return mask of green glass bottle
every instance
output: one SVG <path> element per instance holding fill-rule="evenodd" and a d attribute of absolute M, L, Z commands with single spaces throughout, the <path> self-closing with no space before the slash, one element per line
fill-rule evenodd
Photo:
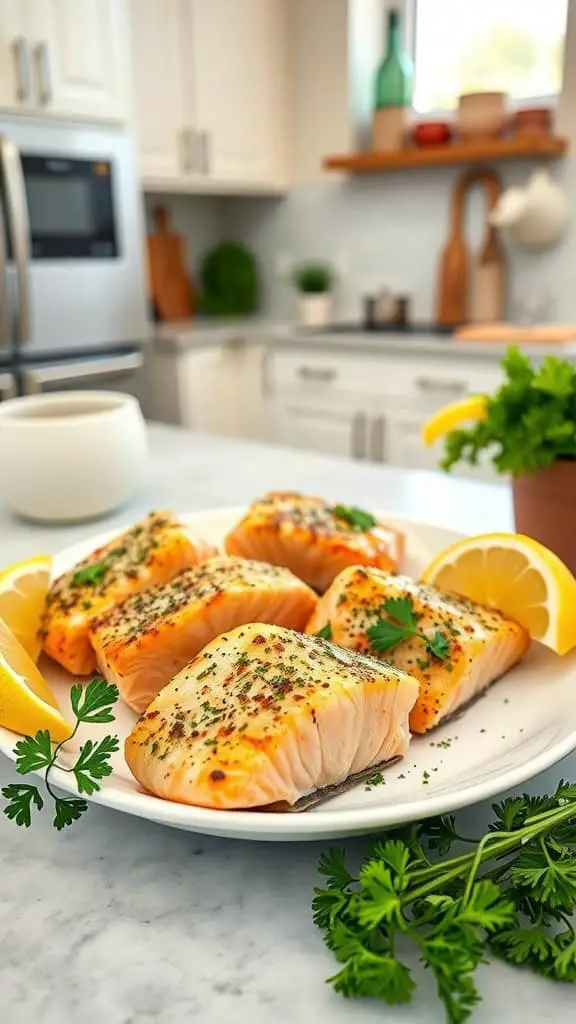
<path fill-rule="evenodd" d="M 398 10 L 392 9 L 388 12 L 387 27 L 387 48 L 385 56 L 377 71 L 375 87 L 375 101 L 374 105 L 376 110 L 393 107 L 400 108 L 411 108 L 413 91 L 413 68 L 411 60 L 402 49 L 400 16 Z"/>
<path fill-rule="evenodd" d="M 385 56 L 378 69 L 376 77 L 372 134 L 372 148 L 376 151 L 401 149 L 405 143 L 408 114 L 412 104 L 413 84 L 413 71 L 411 59 L 402 51 L 400 18 L 398 10 L 392 8 L 388 13 L 387 48 Z"/>

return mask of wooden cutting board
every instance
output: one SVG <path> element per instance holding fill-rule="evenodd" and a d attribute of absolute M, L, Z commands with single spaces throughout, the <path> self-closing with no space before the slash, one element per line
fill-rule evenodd
<path fill-rule="evenodd" d="M 168 321 L 190 318 L 194 313 L 193 287 L 188 271 L 185 244 L 183 237 L 171 228 L 167 209 L 159 205 L 154 211 L 155 230 L 147 236 L 149 283 L 150 295 L 157 315 L 160 319 Z"/>
<path fill-rule="evenodd" d="M 454 339 L 460 341 L 472 341 L 499 342 L 512 344 L 535 343 L 541 343 L 562 344 L 576 341 L 576 325 L 552 324 L 517 325 L 512 323 L 500 322 L 463 325 L 454 332 Z"/>

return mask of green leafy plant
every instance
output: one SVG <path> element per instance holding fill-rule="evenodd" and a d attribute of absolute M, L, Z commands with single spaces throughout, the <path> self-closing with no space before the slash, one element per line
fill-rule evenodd
<path fill-rule="evenodd" d="M 212 316 L 232 316 L 249 315 L 259 311 L 261 295 L 261 283 L 258 265 L 255 255 L 249 247 L 236 242 L 223 242 L 210 249 L 203 257 L 200 264 L 200 289 L 199 306 L 202 311 Z"/>
<path fill-rule="evenodd" d="M 43 770 L 45 787 L 54 804 L 54 827 L 60 830 L 70 825 L 87 810 L 87 802 L 82 798 L 58 796 L 53 790 L 49 777 L 52 769 L 56 763 L 60 749 L 74 737 L 81 723 L 90 724 L 100 724 L 115 721 L 112 708 L 118 697 L 117 687 L 96 676 L 86 687 L 77 684 L 72 687 L 70 693 L 71 704 L 76 720 L 71 737 L 57 745 L 53 745 L 48 730 L 39 730 L 34 737 L 26 736 L 16 744 L 16 771 L 22 775 Z M 95 743 L 88 739 L 81 747 L 76 761 L 72 768 L 60 768 L 74 775 L 79 794 L 91 795 L 100 789 L 99 780 L 110 775 L 113 770 L 109 762 L 111 755 L 120 749 L 118 736 L 107 735 Z M 4 814 L 20 826 L 31 827 L 33 810 L 42 811 L 45 800 L 37 786 L 26 784 L 11 784 L 2 788 L 2 795 L 8 802 L 4 809 Z"/>
<path fill-rule="evenodd" d="M 335 274 L 330 264 L 319 261 L 309 261 L 297 264 L 292 270 L 292 281 L 297 291 L 307 294 L 324 294 L 332 291 L 335 281 Z"/>
<path fill-rule="evenodd" d="M 330 981 L 338 992 L 347 997 L 376 997 L 390 1005 L 412 1002 L 416 986 L 409 966 L 399 957 L 407 942 L 411 942 L 421 962 L 432 972 L 448 1024 L 464 1024 L 481 998 L 473 976 L 489 951 L 512 964 L 523 965 L 548 978 L 566 982 L 576 982 L 576 933 L 570 919 L 576 909 L 576 785 L 561 782 L 554 795 L 542 797 L 514 797 L 494 806 L 495 820 L 480 841 L 459 836 L 453 816 L 404 827 L 374 844 L 356 875 L 350 872 L 343 849 L 333 848 L 321 857 L 319 869 L 326 879 L 325 888 L 315 888 L 313 917 L 342 968 Z M 472 851 L 440 860 L 456 842 L 473 844 Z"/>
<path fill-rule="evenodd" d="M 576 459 L 576 371 L 569 363 L 553 356 L 547 356 L 539 368 L 535 368 L 528 357 L 511 345 L 501 363 L 506 376 L 504 383 L 492 396 L 486 396 L 486 417 L 468 428 L 452 430 L 445 438 L 445 455 L 441 462 L 442 469 L 448 470 L 461 460 L 475 466 L 482 451 L 490 452 L 494 466 L 501 473 L 509 473 L 516 476 L 548 467 L 558 459 Z"/>

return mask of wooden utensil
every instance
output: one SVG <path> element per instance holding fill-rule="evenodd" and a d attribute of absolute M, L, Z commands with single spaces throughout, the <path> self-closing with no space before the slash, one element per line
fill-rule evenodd
<path fill-rule="evenodd" d="M 147 235 L 149 282 L 150 295 L 159 318 L 167 321 L 191 318 L 194 310 L 192 283 L 188 274 L 184 237 L 171 229 L 168 212 L 165 206 L 157 206 L 154 211 L 155 231 Z"/>
<path fill-rule="evenodd" d="M 439 323 L 456 325 L 471 320 L 470 306 L 474 307 L 474 319 L 491 320 L 501 319 L 504 299 L 504 259 L 495 229 L 487 223 L 487 230 L 479 259 L 473 263 L 464 236 L 464 221 L 465 203 L 469 190 L 476 185 L 481 185 L 487 194 L 487 214 L 496 203 L 501 190 L 498 176 L 492 170 L 479 168 L 466 171 L 454 185 L 451 201 L 450 228 L 448 240 L 441 254 L 439 276 L 436 319 Z"/>

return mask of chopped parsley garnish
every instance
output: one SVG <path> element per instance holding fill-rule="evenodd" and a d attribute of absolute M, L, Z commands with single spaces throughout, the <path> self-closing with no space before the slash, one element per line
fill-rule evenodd
<path fill-rule="evenodd" d="M 367 637 L 373 649 L 379 653 L 384 653 L 394 647 L 402 641 L 410 637 L 422 639 L 428 653 L 439 660 L 444 661 L 450 655 L 450 642 L 444 632 L 437 631 L 431 636 L 427 636 L 418 629 L 418 621 L 421 615 L 415 611 L 410 596 L 399 598 L 389 598 L 383 604 L 382 609 L 388 617 L 380 619 L 367 630 Z"/>
<path fill-rule="evenodd" d="M 72 579 L 72 586 L 89 585 L 95 585 L 102 579 L 108 570 L 108 566 L 106 562 L 98 562 L 80 569 L 76 571 Z"/>
<path fill-rule="evenodd" d="M 369 530 L 376 526 L 377 521 L 373 515 L 359 508 L 352 506 L 347 506 L 339 504 L 330 509 L 330 510 L 335 517 L 344 521 L 355 530 L 359 532 L 364 532 Z"/>
<path fill-rule="evenodd" d="M 368 791 L 381 785 L 386 784 L 386 778 L 382 772 L 377 772 L 367 780 L 365 784 L 365 789 Z"/>
<path fill-rule="evenodd" d="M 332 629 L 329 621 L 325 626 L 320 629 L 316 634 L 316 636 L 322 639 L 328 640 L 332 640 Z"/>

